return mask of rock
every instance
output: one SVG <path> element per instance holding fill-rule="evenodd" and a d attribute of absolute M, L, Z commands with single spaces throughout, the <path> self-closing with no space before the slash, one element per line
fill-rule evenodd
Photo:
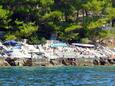
<path fill-rule="evenodd" d="M 25 61 L 24 62 L 24 66 L 32 66 L 32 60 L 33 59 L 29 58 Z"/>
<path fill-rule="evenodd" d="M 6 58 L 5 61 L 7 61 L 10 66 L 16 66 L 15 60 L 10 58 Z"/>
<path fill-rule="evenodd" d="M 105 59 L 104 58 L 100 58 L 99 62 L 100 60 L 100 65 L 105 65 L 106 63 Z"/>
<path fill-rule="evenodd" d="M 94 65 L 99 65 L 99 61 L 96 59 L 94 59 L 93 62 Z"/>
<path fill-rule="evenodd" d="M 62 62 L 63 65 L 68 65 L 66 61 L 63 59 Z"/>

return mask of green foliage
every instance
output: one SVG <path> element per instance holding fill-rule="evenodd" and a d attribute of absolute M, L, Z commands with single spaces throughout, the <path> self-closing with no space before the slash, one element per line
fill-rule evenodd
<path fill-rule="evenodd" d="M 18 21 L 16 21 L 17 27 L 18 28 L 20 29 L 16 32 L 17 36 L 22 37 L 28 37 L 38 30 L 38 28 L 35 24 L 30 22 L 31 23 L 26 23 Z"/>
<path fill-rule="evenodd" d="M 98 30 L 92 30 L 91 33 L 92 33 L 89 38 L 91 39 L 89 40 L 91 40 L 95 43 L 99 43 L 104 42 L 102 41 L 108 38 L 112 37 L 112 34 L 114 36 L 111 32 L 111 30 L 102 30 L 96 29 Z"/>
<path fill-rule="evenodd" d="M 87 44 L 91 42 L 88 38 L 83 38 L 79 41 L 81 41 L 81 43 L 86 43 Z"/>
<path fill-rule="evenodd" d="M 58 18 L 62 16 L 62 12 L 58 11 L 54 11 L 49 13 L 48 13 L 43 16 L 43 19 L 47 19 Z"/>
<path fill-rule="evenodd" d="M 114 19 L 115 17 L 115 8 L 108 8 L 107 12 L 108 14 L 108 18 L 110 19 Z"/>
<path fill-rule="evenodd" d="M 103 30 L 99 32 L 98 36 L 101 38 L 106 38 L 108 36 L 109 32 L 105 30 Z"/>
<path fill-rule="evenodd" d="M 114 27 L 109 31 L 111 32 L 109 32 L 111 37 L 115 37 L 115 27 Z"/>
<path fill-rule="evenodd" d="M 6 34 L 5 36 L 5 40 L 15 40 L 16 38 L 16 36 L 12 34 Z"/>
<path fill-rule="evenodd" d="M 32 36 L 28 39 L 28 43 L 31 44 L 45 44 L 46 43 L 46 39 L 44 38 L 42 38 L 38 36 L 32 35 L 34 36 Z"/>
<path fill-rule="evenodd" d="M 0 19 L 7 19 L 9 12 L 8 10 L 2 8 L 2 6 L 0 6 Z"/>
<path fill-rule="evenodd" d="M 11 27 L 7 24 L 9 23 L 11 19 L 8 19 L 9 16 L 11 16 L 11 12 L 9 10 L 5 9 L 4 10 L 2 6 L 0 6 L 0 28 L 7 28 Z"/>
<path fill-rule="evenodd" d="M 87 26 L 89 29 L 94 29 L 99 28 L 106 24 L 107 22 L 107 20 L 105 19 L 100 19 L 102 18 L 99 19 L 95 21 L 90 22 Z"/>
<path fill-rule="evenodd" d="M 101 10 L 102 11 L 104 3 L 105 4 L 104 0 L 88 0 L 86 4 L 83 5 L 86 10 L 91 11 L 97 14 L 98 12 L 99 14 Z"/>
<path fill-rule="evenodd" d="M 68 32 L 73 31 L 82 27 L 79 25 L 71 25 L 65 29 L 65 32 Z"/>
<path fill-rule="evenodd" d="M 45 6 L 50 5 L 54 3 L 54 0 L 39 0 L 39 2 L 43 5 L 41 6 Z"/>
<path fill-rule="evenodd" d="M 108 0 L 1 0 L 0 3 L 0 28 L 10 29 L 8 30 L 9 34 L 6 34 L 5 38 L 7 39 L 11 39 L 28 38 L 32 41 L 32 43 L 38 43 L 41 41 L 42 43 L 42 38 L 47 37 L 45 38 L 50 38 L 47 36 L 50 36 L 52 32 L 55 33 L 59 34 L 58 38 L 61 40 L 67 41 L 78 40 L 78 39 L 85 43 L 89 39 L 92 41 L 102 40 L 112 35 L 109 33 L 112 33 L 114 37 L 113 31 L 107 30 L 101 30 L 100 28 L 104 25 L 105 25 L 113 19 L 115 18 L 115 14 L 114 1 Z M 34 37 L 33 34 L 33 33 L 35 33 Z M 30 41 L 28 42 L 31 43 Z"/>
<path fill-rule="evenodd" d="M 62 40 L 67 42 L 68 41 L 72 41 L 74 39 L 78 39 L 78 37 L 79 33 L 75 33 L 71 32 L 71 33 L 60 32 L 59 34 L 59 38 Z"/>

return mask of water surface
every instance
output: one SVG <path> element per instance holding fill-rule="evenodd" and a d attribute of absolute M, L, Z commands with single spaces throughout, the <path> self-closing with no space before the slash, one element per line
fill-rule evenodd
<path fill-rule="evenodd" d="M 115 86 L 115 68 L 114 66 L 112 67 L 55 67 L 51 68 L 39 67 L 6 67 L 0 68 L 0 86 Z"/>

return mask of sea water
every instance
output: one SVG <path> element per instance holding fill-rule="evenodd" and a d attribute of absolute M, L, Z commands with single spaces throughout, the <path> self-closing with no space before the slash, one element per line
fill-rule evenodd
<path fill-rule="evenodd" d="M 115 67 L 113 66 L 111 67 L 50 67 L 52 68 L 46 67 L 4 67 L 0 68 L 0 86 L 115 86 Z"/>

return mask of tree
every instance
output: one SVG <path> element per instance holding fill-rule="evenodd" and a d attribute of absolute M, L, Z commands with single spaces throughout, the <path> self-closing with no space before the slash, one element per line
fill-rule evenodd
<path fill-rule="evenodd" d="M 35 39 L 37 38 L 41 40 L 43 38 L 49 39 L 52 33 L 55 34 L 57 34 L 58 39 L 65 41 L 80 41 L 81 39 L 85 40 L 84 39 L 90 40 L 93 42 L 97 42 L 95 41 L 104 39 L 110 35 L 110 30 L 102 30 L 102 27 L 108 25 L 111 21 L 111 20 L 115 18 L 114 12 L 115 12 L 114 4 L 114 0 L 110 1 L 112 0 L 1 0 L 0 3 L 0 4 L 2 7 L 0 9 L 2 13 L 0 13 L 0 22 L 2 22 L 0 26 L 1 27 L 3 27 L 9 29 L 9 31 L 6 37 L 15 38 L 19 39 L 22 38 L 30 38 Z M 33 37 L 36 35 L 38 37 Z M 39 30 L 38 28 L 39 26 Z M 11 37 L 10 35 L 11 33 Z"/>
<path fill-rule="evenodd" d="M 21 21 L 15 21 L 17 25 L 18 30 L 16 32 L 16 36 L 19 37 L 26 38 L 32 35 L 32 34 L 38 30 L 38 25 L 37 27 L 34 23 L 28 22 L 30 23 L 19 22 Z"/>
<path fill-rule="evenodd" d="M 104 24 L 106 26 L 108 22 L 112 20 L 112 18 L 114 18 L 115 16 L 113 11 L 114 9 L 112 7 L 111 1 L 109 0 L 90 0 L 86 2 L 83 6 L 84 8 L 90 15 L 83 16 L 86 18 L 84 18 L 83 27 L 88 29 L 88 33 L 90 40 L 92 40 L 94 42 L 98 41 L 96 40 L 101 40 L 102 42 L 102 39 L 106 38 L 108 36 L 109 30 L 101 30 L 101 28 Z M 92 34 L 92 35 L 89 33 L 90 31 Z M 114 14 L 111 14 L 112 13 Z"/>
<path fill-rule="evenodd" d="M 0 28 L 8 28 L 9 27 L 8 22 L 9 24 L 10 19 L 8 19 L 11 14 L 12 13 L 8 10 L 2 8 L 4 7 L 0 6 Z"/>

